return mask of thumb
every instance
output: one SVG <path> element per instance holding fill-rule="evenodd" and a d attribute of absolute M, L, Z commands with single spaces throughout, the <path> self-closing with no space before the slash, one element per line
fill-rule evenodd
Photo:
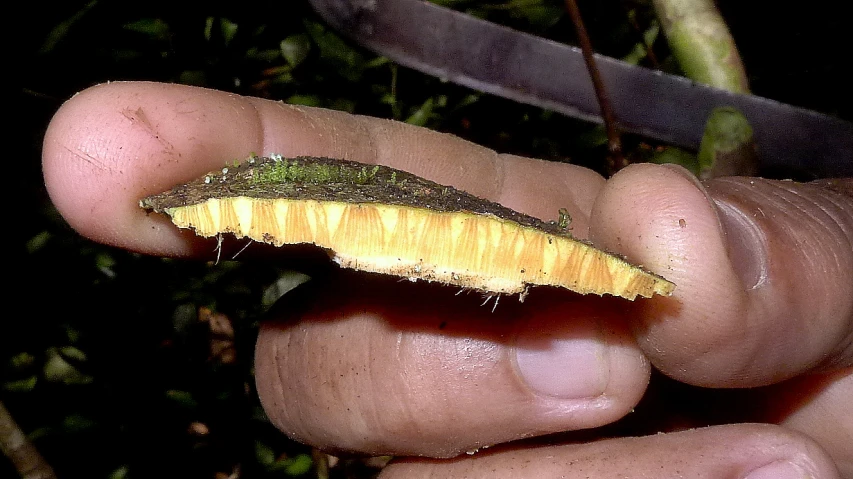
<path fill-rule="evenodd" d="M 640 165 L 626 169 L 608 182 L 592 210 L 591 237 L 600 246 L 626 255 L 677 284 L 673 297 L 656 299 L 638 305 L 636 332 L 641 346 L 658 369 L 679 380 L 702 386 L 727 387 L 749 387 L 777 382 L 813 369 L 840 367 L 853 363 L 853 179 L 808 183 L 732 177 L 713 180 L 701 185 L 682 168 Z"/>

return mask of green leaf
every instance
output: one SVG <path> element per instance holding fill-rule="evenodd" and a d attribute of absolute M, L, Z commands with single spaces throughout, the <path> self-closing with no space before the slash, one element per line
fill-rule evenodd
<path fill-rule="evenodd" d="M 746 118 L 738 109 L 731 107 L 718 107 L 713 110 L 707 121 L 700 149 L 700 164 L 703 168 L 713 163 L 712 155 L 715 151 L 728 152 L 733 151 L 752 139 L 753 131 Z"/>
<path fill-rule="evenodd" d="M 204 37 L 206 41 L 210 41 L 212 36 L 212 29 L 214 21 L 214 17 L 210 16 L 205 18 L 205 25 L 203 33 Z"/>
<path fill-rule="evenodd" d="M 255 406 L 252 410 L 251 418 L 254 420 L 266 423 L 270 423 L 270 420 L 263 408 L 259 406 Z"/>
<path fill-rule="evenodd" d="M 33 365 L 35 361 L 35 356 L 27 352 L 23 352 L 13 356 L 10 360 L 10 366 L 14 369 L 19 371 L 27 368 Z"/>
<path fill-rule="evenodd" d="M 698 164 L 696 155 L 686 150 L 672 146 L 668 146 L 656 151 L 648 161 L 656 164 L 675 164 L 680 165 L 694 174 L 698 174 Z"/>
<path fill-rule="evenodd" d="M 80 339 L 81 335 L 80 331 L 67 324 L 62 327 L 68 341 L 72 344 L 76 342 Z"/>
<path fill-rule="evenodd" d="M 64 346 L 59 349 L 59 352 L 66 358 L 79 362 L 86 362 L 87 358 L 85 353 L 77 348 L 72 346 Z"/>
<path fill-rule="evenodd" d="M 46 380 L 50 382 L 61 382 L 67 385 L 80 384 L 88 384 L 92 382 L 93 378 L 81 372 L 64 358 L 56 348 L 50 348 L 46 351 L 47 359 L 44 366 L 43 373 Z"/>
<path fill-rule="evenodd" d="M 713 110 L 706 123 L 699 149 L 698 158 L 699 176 L 703 177 L 717 167 L 717 163 L 723 161 L 720 166 L 724 166 L 726 161 L 734 161 L 731 155 L 740 158 L 740 161 L 751 161 L 753 136 L 753 130 L 747 118 L 737 109 L 733 107 L 718 107 Z M 727 174 L 737 174 L 735 171 Z"/>
<path fill-rule="evenodd" d="M 327 31 L 325 27 L 315 22 L 305 21 L 305 27 L 312 39 L 319 49 L 321 59 L 327 63 L 343 77 L 347 80 L 354 83 L 360 80 L 366 64 L 363 55 L 334 33 Z"/>
<path fill-rule="evenodd" d="M 586 130 L 576 136 L 575 143 L 586 149 L 596 148 L 607 144 L 608 140 L 606 130 L 603 126 L 597 125 Z"/>
<path fill-rule="evenodd" d="M 26 436 L 32 441 L 36 441 L 44 437 L 49 437 L 55 433 L 55 429 L 50 427 L 41 427 L 33 430 Z"/>
<path fill-rule="evenodd" d="M 313 464 L 312 458 L 306 454 L 300 454 L 294 457 L 286 459 L 282 461 L 284 470 L 287 475 L 294 476 L 298 476 L 306 474 L 310 471 Z"/>
<path fill-rule="evenodd" d="M 269 471 L 282 471 L 289 476 L 300 476 L 309 472 L 313 465 L 313 461 L 309 454 L 300 454 L 293 457 L 287 457 L 277 460 L 270 464 L 266 464 Z"/>
<path fill-rule="evenodd" d="M 541 0 L 512 0 L 508 5 L 510 15 L 515 18 L 519 18 L 525 20 L 529 23 L 536 29 L 543 31 L 557 23 L 565 11 L 562 6 L 548 5 L 542 3 Z"/>
<path fill-rule="evenodd" d="M 173 401 L 179 405 L 189 409 L 193 409 L 198 406 L 198 402 L 195 400 L 190 392 L 179 390 L 167 390 L 165 394 L 167 398 Z"/>
<path fill-rule="evenodd" d="M 128 30 L 143 34 L 155 40 L 167 40 L 170 36 L 170 29 L 168 24 L 160 18 L 146 18 L 125 24 L 122 27 Z"/>
<path fill-rule="evenodd" d="M 178 81 L 183 84 L 187 85 L 198 86 L 204 86 L 208 84 L 207 76 L 206 72 L 202 70 L 184 70 L 179 74 Z"/>
<path fill-rule="evenodd" d="M 96 422 L 88 418 L 78 414 L 74 414 L 64 417 L 62 427 L 66 432 L 73 433 L 83 432 L 96 426 Z"/>
<path fill-rule="evenodd" d="M 23 379 L 11 381 L 8 381 L 3 384 L 3 389 L 7 391 L 20 393 L 24 392 L 28 392 L 32 391 L 35 387 L 37 383 L 37 376 L 31 375 L 30 377 Z"/>
<path fill-rule="evenodd" d="M 280 46 L 281 53 L 282 55 L 291 67 L 295 67 L 302 63 L 309 54 L 311 47 L 311 40 L 306 34 L 298 34 L 296 35 L 292 35 L 281 41 Z"/>
<path fill-rule="evenodd" d="M 480 100 L 481 96 L 480 94 L 468 94 L 454 105 L 454 110 L 461 109 L 467 107 L 476 103 Z"/>
<path fill-rule="evenodd" d="M 229 45 L 230 43 L 236 35 L 238 30 L 238 25 L 225 18 L 221 18 L 219 22 L 223 37 L 225 45 Z"/>
<path fill-rule="evenodd" d="M 109 473 L 108 479 L 126 479 L 129 475 L 129 468 L 126 464 Z"/>
<path fill-rule="evenodd" d="M 255 455 L 257 460 L 259 464 L 269 467 L 273 465 L 276 459 L 276 455 L 272 448 L 263 443 L 259 441 L 255 441 Z"/>
<path fill-rule="evenodd" d="M 252 47 L 247 50 L 246 54 L 246 58 L 257 61 L 268 62 L 272 62 L 278 59 L 281 54 L 281 51 L 277 49 L 259 49 L 256 47 Z"/>
<path fill-rule="evenodd" d="M 388 58 L 384 57 L 377 57 L 371 60 L 370 60 L 365 64 L 365 68 L 368 69 L 376 68 L 387 65 L 391 66 L 395 65 Z"/>
<path fill-rule="evenodd" d="M 117 275 L 113 269 L 116 263 L 115 259 L 107 252 L 101 252 L 96 255 L 95 260 L 95 265 L 97 269 L 101 271 L 104 275 L 111 279 Z"/>
<path fill-rule="evenodd" d="M 42 231 L 42 232 L 32 237 L 26 244 L 26 249 L 29 254 L 32 254 L 42 249 L 49 240 L 51 239 L 52 235 L 49 231 Z"/>
<path fill-rule="evenodd" d="M 413 113 L 404 121 L 407 123 L 418 126 L 424 126 L 433 114 L 433 110 L 435 102 L 433 98 L 429 98 Z"/>
<path fill-rule="evenodd" d="M 293 105 L 315 106 L 319 106 L 323 104 L 323 101 L 316 95 L 294 95 L 289 97 L 283 102 Z"/>
<path fill-rule="evenodd" d="M 653 45 L 659 33 L 659 25 L 654 21 L 647 30 L 643 33 L 644 42 L 635 44 L 631 52 L 622 57 L 622 61 L 636 65 L 640 63 L 648 54 L 648 49 L 650 45 Z"/>
<path fill-rule="evenodd" d="M 348 98 L 339 97 L 333 99 L 328 103 L 324 107 L 344 112 L 353 113 L 355 110 L 355 101 Z"/>
<path fill-rule="evenodd" d="M 82 19 L 88 11 L 97 5 L 97 0 L 94 0 L 89 2 L 67 19 L 56 25 L 47 36 L 39 51 L 40 54 L 44 54 L 49 53 L 54 50 L 59 43 L 65 38 L 74 25 Z"/>

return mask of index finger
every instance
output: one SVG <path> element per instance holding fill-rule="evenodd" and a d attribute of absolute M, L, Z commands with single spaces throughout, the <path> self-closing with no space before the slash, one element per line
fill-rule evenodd
<path fill-rule="evenodd" d="M 164 190 L 254 153 L 323 156 L 390 165 L 475 194 L 537 217 L 554 217 L 559 208 L 567 208 L 574 219 L 573 232 L 581 238 L 587 235 L 589 210 L 604 179 L 590 171 L 574 166 L 501 155 L 461 139 L 405 124 L 326 110 L 303 107 L 180 85 L 130 82 L 99 85 L 76 95 L 58 111 L 46 133 L 43 154 L 44 177 L 51 199 L 72 227 L 94 240 L 150 254 L 179 255 L 201 255 L 196 237 L 178 232 L 165 218 L 147 214 L 138 207 L 138 199 Z"/>

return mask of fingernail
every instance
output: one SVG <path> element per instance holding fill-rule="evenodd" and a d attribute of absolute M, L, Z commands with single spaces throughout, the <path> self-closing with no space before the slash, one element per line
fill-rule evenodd
<path fill-rule="evenodd" d="M 595 320 L 574 318 L 570 321 L 556 321 L 551 314 L 547 317 L 531 320 L 524 324 L 516 339 L 515 348 L 517 369 L 522 379 L 530 389 L 539 394 L 566 399 L 592 398 L 600 396 L 605 390 L 608 381 L 609 363 L 608 350 Z"/>
<path fill-rule="evenodd" d="M 759 468 L 746 475 L 744 479 L 802 479 L 807 477 L 805 473 L 801 468 L 790 462 L 786 461 L 777 461 Z"/>
<path fill-rule="evenodd" d="M 767 265 L 765 259 L 767 255 L 764 234 L 752 217 L 727 202 L 716 200 L 715 203 L 727 246 L 727 251 L 731 264 L 746 290 L 758 288 L 767 280 Z"/>
<path fill-rule="evenodd" d="M 712 198 L 702 183 L 685 168 L 675 165 L 663 165 L 689 181 L 704 194 L 710 204 L 716 206 L 717 214 L 730 261 L 744 288 L 748 290 L 757 288 L 763 284 L 767 277 L 766 250 L 765 237 L 753 218 L 747 215 L 741 210 L 727 202 Z"/>

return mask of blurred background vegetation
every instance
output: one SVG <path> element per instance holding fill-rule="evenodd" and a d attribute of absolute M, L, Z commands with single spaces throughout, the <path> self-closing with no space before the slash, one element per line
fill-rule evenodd
<path fill-rule="evenodd" d="M 288 440 L 269 424 L 257 401 L 252 376 L 252 351 L 261 312 L 287 288 L 287 269 L 270 264 L 222 262 L 217 265 L 140 256 L 95 244 L 77 236 L 60 218 L 48 200 L 40 175 L 41 140 L 50 118 L 63 101 L 84 88 L 106 81 L 139 80 L 174 82 L 400 120 L 452 133 L 502 151 L 580 164 L 602 171 L 606 152 L 604 132 L 599 127 L 461 88 L 399 67 L 364 50 L 330 31 L 303 0 L 277 1 L 67 1 L 56 4 L 29 2 L 9 45 L 15 63 L 6 72 L 13 82 L 12 157 L 6 160 L 16 175 L 6 202 L 12 212 L 5 231 L 12 239 L 11 287 L 6 286 L 11 307 L 0 325 L 0 399 L 61 477 L 139 478 L 144 477 L 372 477 L 383 460 L 330 458 Z M 852 119 L 847 67 L 852 45 L 840 2 L 820 0 L 789 10 L 770 0 L 743 2 L 724 0 L 719 5 L 737 41 L 755 94 Z M 652 44 L 659 69 L 677 71 L 646 0 L 599 0 L 580 3 L 597 51 L 649 66 L 642 39 Z M 441 0 L 443 4 L 554 39 L 574 43 L 574 32 L 559 0 Z M 643 159 L 662 147 L 631 137 L 625 141 L 630 156 Z M 17 477 L 9 461 L 0 457 L 0 477 Z"/>

